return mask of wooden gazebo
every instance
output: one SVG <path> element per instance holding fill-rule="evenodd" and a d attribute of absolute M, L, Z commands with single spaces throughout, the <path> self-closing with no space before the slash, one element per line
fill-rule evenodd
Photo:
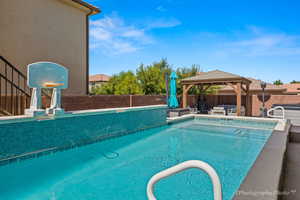
<path fill-rule="evenodd" d="M 233 88 L 234 91 L 236 95 L 237 101 L 236 99 L 237 105 L 237 115 L 239 116 L 241 115 L 242 97 L 243 94 L 246 95 L 246 115 L 249 116 L 251 112 L 250 88 L 251 80 L 245 78 L 238 75 L 233 74 L 217 70 L 213 70 L 215 71 L 203 72 L 198 75 L 181 80 L 181 84 L 183 87 L 183 93 L 182 98 L 183 108 L 187 108 L 187 98 L 189 89 L 194 86 L 198 86 L 201 92 L 202 93 L 203 93 L 212 86 L 219 85 L 227 85 Z"/>

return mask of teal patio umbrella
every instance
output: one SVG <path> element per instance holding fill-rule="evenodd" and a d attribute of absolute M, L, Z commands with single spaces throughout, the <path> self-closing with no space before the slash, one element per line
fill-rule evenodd
<path fill-rule="evenodd" d="M 178 78 L 176 73 L 174 72 L 172 72 L 170 78 L 171 79 L 170 82 L 170 94 L 169 98 L 168 105 L 170 108 L 177 108 L 179 106 L 178 103 L 176 92 L 176 79 Z"/>

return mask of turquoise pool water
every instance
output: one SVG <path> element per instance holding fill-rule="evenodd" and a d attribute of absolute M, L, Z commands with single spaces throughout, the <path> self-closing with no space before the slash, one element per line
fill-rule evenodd
<path fill-rule="evenodd" d="M 25 199 L 34 200 L 94 200 L 98 199 L 105 200 L 139 200 L 146 199 L 146 186 L 148 181 L 155 173 L 179 163 L 188 160 L 202 160 L 214 167 L 219 175 L 222 183 L 224 200 L 230 200 L 239 187 L 272 132 L 269 127 L 258 127 L 263 129 L 248 129 L 225 126 L 216 126 L 204 125 L 196 119 L 178 123 L 154 128 L 76 148 L 6 165 L 0 166 L 0 199 L 11 200 Z M 197 200 L 212 200 L 212 186 L 209 178 L 205 173 L 194 168 L 161 181 L 155 186 L 155 193 L 160 200 L 178 200 L 182 199 Z"/>

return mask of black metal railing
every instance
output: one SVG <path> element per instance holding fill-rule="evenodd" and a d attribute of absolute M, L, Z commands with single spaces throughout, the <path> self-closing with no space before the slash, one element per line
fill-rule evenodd
<path fill-rule="evenodd" d="M 27 77 L 19 70 L 8 61 L 4 57 L 0 55 L 0 115 L 19 115 L 24 114 L 24 109 L 29 107 L 30 101 L 30 89 L 27 85 Z"/>

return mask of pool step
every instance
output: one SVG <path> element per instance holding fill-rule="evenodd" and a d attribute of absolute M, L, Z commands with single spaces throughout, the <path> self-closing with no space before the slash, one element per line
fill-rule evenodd
<path fill-rule="evenodd" d="M 284 190 L 282 191 L 288 192 L 288 193 L 282 196 L 282 200 L 296 200 L 300 199 L 300 186 L 299 182 L 300 178 L 300 167 L 299 169 L 300 163 L 300 143 L 290 143 L 288 144 L 287 153 L 286 166 L 284 182 Z"/>
<path fill-rule="evenodd" d="M 289 138 L 291 143 L 300 143 L 300 126 L 292 126 L 290 132 L 290 138 Z"/>

